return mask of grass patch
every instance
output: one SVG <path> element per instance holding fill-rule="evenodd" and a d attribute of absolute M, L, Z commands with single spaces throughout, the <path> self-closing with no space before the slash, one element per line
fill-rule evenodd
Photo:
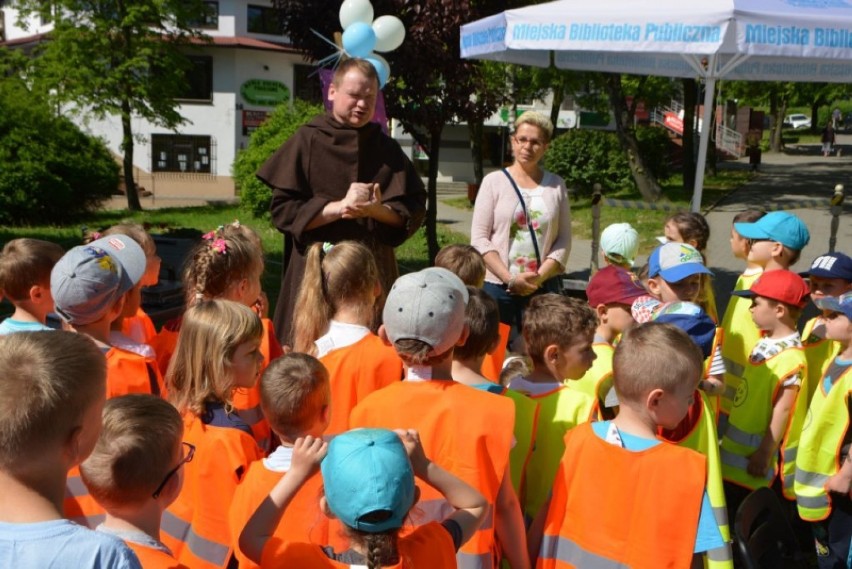
<path fill-rule="evenodd" d="M 266 261 L 266 266 L 262 281 L 263 290 L 267 293 L 270 303 L 270 315 L 274 311 L 281 280 L 283 245 L 282 235 L 268 221 L 250 218 L 236 205 L 213 205 L 209 206 L 154 209 L 132 213 L 126 210 L 100 211 L 87 216 L 72 224 L 61 226 L 40 226 L 0 227 L 0 249 L 7 242 L 16 238 L 25 237 L 41 239 L 58 243 L 67 250 L 83 243 L 83 227 L 93 230 L 101 230 L 125 220 L 131 220 L 146 226 L 151 234 L 169 234 L 180 236 L 180 230 L 190 229 L 205 233 L 221 225 L 239 219 L 258 233 L 262 239 Z M 414 236 L 397 249 L 400 271 L 404 273 L 425 268 L 428 264 L 428 249 L 425 237 L 425 229 L 421 228 Z M 453 231 L 439 223 L 438 228 L 438 238 L 441 246 L 451 243 L 468 242 L 467 236 Z M 12 306 L 4 301 L 0 307 L 0 315 L 12 314 Z"/>
<path fill-rule="evenodd" d="M 628 209 L 602 206 L 601 210 L 601 230 L 611 223 L 628 222 L 636 229 L 640 236 L 640 254 L 648 254 L 658 243 L 654 237 L 663 234 L 664 221 L 672 212 L 664 211 Z M 706 176 L 702 196 L 702 207 L 708 207 L 735 189 L 752 179 L 754 174 L 746 170 L 719 170 L 716 176 Z M 590 196 L 573 196 L 572 201 L 572 227 L 573 235 L 585 239 L 592 239 L 592 209 Z M 689 203 L 692 196 L 692 190 L 687 191 L 683 189 L 682 175 L 677 174 L 662 182 L 663 196 L 661 202 L 670 204 L 685 210 L 689 208 Z M 622 190 L 605 194 L 605 197 L 628 200 L 643 201 L 639 190 Z"/>
<path fill-rule="evenodd" d="M 473 205 L 467 197 L 458 197 L 454 198 L 449 198 L 440 201 L 445 204 L 458 209 L 465 210 L 473 211 Z"/>

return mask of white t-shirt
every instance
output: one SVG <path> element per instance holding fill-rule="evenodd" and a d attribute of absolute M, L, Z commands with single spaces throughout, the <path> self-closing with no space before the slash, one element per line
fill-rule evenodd
<path fill-rule="evenodd" d="M 511 381 L 508 387 L 515 391 L 533 396 L 535 396 L 551 392 L 562 387 L 562 383 L 554 381 L 541 383 L 537 382 L 532 382 L 522 377 L 517 377 Z"/>
<path fill-rule="evenodd" d="M 510 244 L 508 258 L 508 268 L 511 274 L 515 275 L 524 272 L 536 272 L 538 268 L 538 262 L 529 228 L 532 227 L 540 250 L 544 235 L 545 235 L 552 216 L 543 197 L 544 188 L 540 186 L 534 189 L 519 189 L 524 200 L 529 219 L 524 215 L 524 210 L 519 202 L 514 212 L 510 230 Z"/>
<path fill-rule="evenodd" d="M 317 349 L 317 353 L 316 357 L 320 358 L 333 350 L 345 347 L 354 344 L 362 339 L 371 332 L 368 328 L 361 325 L 344 323 L 339 321 L 331 320 L 328 331 L 314 342 Z"/>
<path fill-rule="evenodd" d="M 766 337 L 760 339 L 753 349 L 749 357 L 751 364 L 758 364 L 776 355 L 782 351 L 789 348 L 802 348 L 800 334 L 796 332 L 788 336 L 777 339 Z M 797 386 L 801 386 L 802 380 L 801 373 L 796 372 L 782 381 L 782 387 Z"/>

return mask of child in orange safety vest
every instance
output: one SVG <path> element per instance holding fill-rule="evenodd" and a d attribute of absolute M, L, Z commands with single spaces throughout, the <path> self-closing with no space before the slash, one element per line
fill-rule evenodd
<path fill-rule="evenodd" d="M 316 356 L 327 369 L 331 383 L 330 418 L 326 435 L 334 435 L 348 430 L 350 411 L 369 394 L 392 383 L 398 383 L 403 378 L 403 364 L 393 349 L 370 330 L 376 318 L 376 306 L 382 294 L 380 276 L 373 254 L 367 246 L 354 241 L 343 241 L 336 244 L 318 243 L 311 245 L 306 255 L 305 269 L 296 304 L 299 308 L 294 316 L 293 329 L 294 351 Z"/>
<path fill-rule="evenodd" d="M 337 436 L 329 444 L 310 436 L 295 441 L 290 471 L 276 485 L 248 522 L 240 537 L 240 547 L 263 568 L 292 567 L 307 569 L 341 569 L 363 565 L 369 569 L 406 569 L 455 567 L 455 551 L 475 533 L 489 511 L 486 501 L 476 490 L 426 457 L 417 432 L 412 430 L 394 432 L 383 429 L 356 429 Z M 352 547 L 340 554 L 316 544 L 273 536 L 273 531 L 302 485 L 316 473 L 319 466 L 322 472 L 324 495 L 320 500 L 327 514 L 341 520 Z M 418 501 L 419 490 L 415 483 L 415 475 L 440 492 L 448 502 L 448 515 L 440 520 L 400 531 L 410 511 Z"/>
<path fill-rule="evenodd" d="M 322 437 L 329 423 L 330 407 L 330 389 L 328 372 L 321 362 L 307 354 L 292 352 L 274 361 L 264 372 L 259 383 L 262 408 L 281 444 L 267 457 L 251 463 L 236 490 L 230 507 L 229 522 L 235 555 L 241 569 L 251 569 L 257 567 L 238 546 L 239 536 L 251 516 L 282 477 L 287 477 L 292 467 L 294 444 L 298 438 L 307 436 Z M 322 477 L 317 473 L 303 484 L 271 535 L 283 540 L 331 545 L 328 519 L 320 511 L 318 498 L 322 487 Z"/>
<path fill-rule="evenodd" d="M 651 322 L 627 330 L 616 348 L 613 361 L 615 388 L 619 398 L 619 413 L 614 420 L 583 424 L 569 431 L 565 438 L 565 451 L 558 468 L 551 496 L 540 511 L 530 530 L 530 551 L 538 551 L 537 568 L 582 567 L 589 565 L 629 567 L 636 569 L 701 566 L 700 554 L 724 546 L 706 490 L 706 458 L 698 452 L 657 439 L 657 428 L 674 428 L 684 417 L 692 402 L 703 368 L 703 355 L 687 334 L 673 325 Z"/>
<path fill-rule="evenodd" d="M 393 345 L 406 366 L 406 379 L 374 392 L 358 404 L 350 415 L 350 428 L 363 427 L 417 430 L 428 455 L 484 495 L 494 513 L 458 552 L 459 566 L 478 569 L 491 568 L 495 562 L 496 536 L 504 555 L 514 568 L 528 567 L 523 520 L 514 493 L 509 466 L 509 456 L 513 438 L 514 408 L 513 401 L 452 381 L 453 348 L 464 343 L 468 334 L 465 311 L 469 291 L 457 276 L 443 268 L 432 267 L 400 277 L 394 284 L 385 303 L 379 336 Z M 421 489 L 423 496 L 418 508 L 423 514 L 416 522 L 439 521 L 445 517 L 447 501 L 437 488 L 425 485 Z"/>
<path fill-rule="evenodd" d="M 264 258 L 259 238 L 255 232 L 248 227 L 236 222 L 206 233 L 189 255 L 183 277 L 187 307 L 205 300 L 222 299 L 234 301 L 254 309 L 261 318 L 263 335 L 259 346 L 263 360 L 261 370 L 284 353 L 274 333 L 271 320 L 264 317 L 257 304 L 263 304 L 263 293 L 260 280 L 264 270 Z M 249 425 L 258 444 L 266 452 L 270 451 L 271 439 L 269 425 L 261 412 L 259 392 L 256 386 L 251 388 L 239 388 L 233 393 L 232 404 L 243 421 Z M 166 374 L 170 360 L 175 350 L 183 319 L 182 315 L 166 323 L 152 343 L 162 373 Z"/>
<path fill-rule="evenodd" d="M 186 465 L 183 490 L 163 515 L 162 539 L 179 561 L 194 569 L 228 568 L 233 553 L 228 518 L 228 511 L 237 486 L 253 461 L 264 456 L 254 439 L 250 426 L 232 409 L 232 395 L 237 388 L 254 388 L 263 360 L 259 350 L 262 334 L 262 322 L 254 311 L 244 304 L 223 300 L 210 300 L 197 303 L 185 312 L 177 347 L 166 377 L 169 399 L 182 415 L 185 429 L 184 440 L 196 447 L 196 459 Z"/>
<path fill-rule="evenodd" d="M 117 537 L 125 542 L 134 552 L 145 569 L 188 569 L 185 565 L 178 563 L 169 550 L 160 540 L 161 517 L 167 506 L 176 499 L 181 490 L 183 477 L 179 471 L 194 458 L 195 447 L 182 441 L 184 429 L 180 415 L 173 406 L 158 397 L 145 394 L 129 394 L 107 401 L 102 415 L 103 427 L 93 452 L 80 467 L 82 478 L 90 493 L 106 511 L 105 521 L 97 527 L 98 531 Z"/>

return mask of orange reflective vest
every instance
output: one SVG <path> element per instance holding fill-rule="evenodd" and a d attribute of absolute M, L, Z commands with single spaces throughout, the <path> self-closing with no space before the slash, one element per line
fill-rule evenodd
<path fill-rule="evenodd" d="M 163 396 L 165 392 L 165 385 L 155 360 L 136 353 L 121 349 L 113 346 L 106 354 L 107 368 L 107 399 L 133 393 L 153 394 Z"/>
<path fill-rule="evenodd" d="M 133 317 L 124 318 L 122 322 L 122 333 L 137 342 L 151 345 L 150 344 L 157 334 L 156 329 L 150 317 L 144 311 L 140 306 Z"/>
<path fill-rule="evenodd" d="M 259 385 L 257 382 L 253 388 L 235 388 L 232 398 L 232 404 L 242 419 L 251 427 L 255 440 L 263 451 L 268 452 L 272 447 L 271 432 L 268 422 L 263 415 L 260 404 Z M 160 331 L 152 345 L 156 352 L 158 365 L 164 376 L 177 344 L 182 317 L 168 322 Z M 261 373 L 269 364 L 273 360 L 284 354 L 275 334 L 273 325 L 271 320 L 263 318 L 263 334 L 260 346 L 260 351 L 263 358 Z"/>
<path fill-rule="evenodd" d="M 369 394 L 390 384 L 400 382 L 403 376 L 403 364 L 393 348 L 387 345 L 375 334 L 370 333 L 354 344 L 330 351 L 319 359 L 329 372 L 331 393 L 330 421 L 324 435 L 336 435 L 349 429 L 349 414 L 354 407 Z"/>
<path fill-rule="evenodd" d="M 498 383 L 502 369 L 502 367 L 505 357 L 511 327 L 507 324 L 501 322 L 498 329 L 500 340 L 497 347 L 493 352 L 486 355 L 481 366 L 481 375 L 493 382 Z"/>
<path fill-rule="evenodd" d="M 705 458 L 695 451 L 664 443 L 640 452 L 629 451 L 599 438 L 588 423 L 569 431 L 565 438 L 565 451 L 557 472 L 537 565 L 538 569 L 564 568 L 629 567 L 633 569 L 685 568 L 691 566 L 706 478 Z"/>
<path fill-rule="evenodd" d="M 272 536 L 283 541 L 300 542 L 323 545 L 328 544 L 328 518 L 320 511 L 319 500 L 322 490 L 322 476 L 317 472 L 300 488 L 286 509 Z M 286 473 L 272 471 L 265 467 L 262 460 L 252 462 L 236 490 L 230 507 L 229 518 L 234 553 L 239 563 L 240 569 L 251 569 L 259 567 L 242 553 L 238 546 L 240 534 L 253 514 L 275 486 Z"/>
<path fill-rule="evenodd" d="M 493 509 L 509 459 L 515 410 L 512 400 L 448 380 L 428 380 L 424 381 L 403 381 L 374 392 L 355 407 L 350 416 L 350 428 L 377 427 L 392 429 L 417 429 L 427 456 L 481 492 L 491 506 L 492 511 L 475 534 L 459 551 L 457 559 L 461 567 L 476 569 L 490 569 L 494 562 L 492 549 L 494 545 Z M 421 500 L 416 506 L 423 514 L 417 522 L 443 521 L 453 510 L 439 491 L 424 483 L 421 487 Z"/>
<path fill-rule="evenodd" d="M 261 458 L 262 454 L 253 438 L 247 433 L 235 428 L 206 425 L 195 414 L 185 413 L 184 418 L 184 441 L 195 445 L 196 451 L 194 460 L 184 465 L 184 483 L 178 498 L 163 514 L 161 529 L 162 541 L 174 554 L 179 561 L 194 569 L 209 569 L 226 567 L 232 555 L 231 536 L 228 520 L 230 504 L 238 484 L 252 462 Z"/>
<path fill-rule="evenodd" d="M 94 529 L 105 520 L 105 511 L 89 493 L 80 475 L 79 467 L 74 467 L 68 473 L 66 481 L 66 490 L 63 505 L 63 517 L 81 525 Z"/>
<path fill-rule="evenodd" d="M 386 569 L 451 569 L 457 567 L 452 538 L 447 530 L 438 523 L 431 522 L 417 528 L 412 532 L 399 538 L 397 547 L 400 561 Z M 260 567 L 275 569 L 289 567 L 301 569 L 350 569 L 351 565 L 329 559 L 319 546 L 306 543 L 286 542 L 273 536 L 263 550 Z"/>
<path fill-rule="evenodd" d="M 137 543 L 130 541 L 125 541 L 126 545 L 135 553 L 143 569 L 190 569 L 185 565 L 178 562 L 174 557 L 163 551 Z"/>

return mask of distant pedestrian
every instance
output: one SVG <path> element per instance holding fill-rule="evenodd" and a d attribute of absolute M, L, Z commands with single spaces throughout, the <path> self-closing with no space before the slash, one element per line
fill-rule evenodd
<path fill-rule="evenodd" d="M 832 148 L 836 141 L 835 131 L 831 123 L 828 123 L 822 133 L 821 139 L 823 156 L 828 157 L 832 150 Z"/>
<path fill-rule="evenodd" d="M 842 118 L 843 114 L 839 108 L 835 108 L 832 113 L 832 125 L 835 130 L 841 123 Z"/>

